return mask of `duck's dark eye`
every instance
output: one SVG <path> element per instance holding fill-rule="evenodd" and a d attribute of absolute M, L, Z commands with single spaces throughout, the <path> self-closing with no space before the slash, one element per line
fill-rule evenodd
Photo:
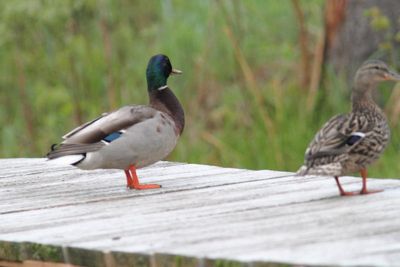
<path fill-rule="evenodd" d="M 378 66 L 374 66 L 374 69 L 379 70 L 381 68 Z"/>

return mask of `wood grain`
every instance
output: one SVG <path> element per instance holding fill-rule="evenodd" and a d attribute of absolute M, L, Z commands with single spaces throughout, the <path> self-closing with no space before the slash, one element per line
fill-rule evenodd
<path fill-rule="evenodd" d="M 56 166 L 41 159 L 1 159 L 0 164 L 0 259 L 11 261 L 40 260 L 89 266 L 225 266 L 220 263 L 234 262 L 244 266 L 268 266 L 263 264 L 277 263 L 269 266 L 305 265 L 370 266 L 400 266 L 400 181 L 392 179 L 369 179 L 370 189 L 385 189 L 382 193 L 352 197 L 340 197 L 333 178 L 327 177 L 293 177 L 291 173 L 262 170 L 257 171 L 192 164 L 161 162 L 137 171 L 141 181 L 147 183 L 158 183 L 163 186 L 160 190 L 135 191 L 127 189 L 123 172 L 116 170 L 81 171 L 71 167 Z M 347 190 L 360 190 L 361 178 L 344 177 L 340 179 Z"/>

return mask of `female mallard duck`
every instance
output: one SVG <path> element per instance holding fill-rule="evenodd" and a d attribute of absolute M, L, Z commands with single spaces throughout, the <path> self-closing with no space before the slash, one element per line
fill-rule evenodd
<path fill-rule="evenodd" d="M 160 188 L 158 184 L 140 184 L 136 173 L 136 169 L 152 164 L 164 158 L 173 150 L 184 127 L 184 112 L 181 104 L 167 85 L 167 80 L 170 74 L 180 74 L 181 71 L 173 69 L 168 57 L 164 55 L 155 55 L 150 60 L 146 71 L 149 97 L 150 101 L 149 105 L 136 105 L 123 107 L 113 112 L 104 114 L 94 120 L 80 126 L 63 136 L 64 141 L 59 146 L 53 146 L 47 157 L 50 159 L 63 158 L 70 164 L 84 170 L 99 169 L 121 169 L 125 171 L 128 188 L 143 189 Z"/>
<path fill-rule="evenodd" d="M 372 97 L 372 92 L 377 86 L 378 82 L 387 80 L 400 81 L 400 75 L 390 70 L 385 63 L 377 60 L 368 60 L 356 72 L 352 94 L 352 111 L 348 114 L 337 115 L 329 120 L 315 136 L 305 153 L 305 163 L 297 172 L 298 175 L 319 175 L 334 176 L 341 196 L 358 194 L 358 192 L 345 192 L 340 183 L 338 177 L 350 173 L 360 171 L 363 181 L 362 188 L 359 194 L 365 194 L 377 192 L 378 191 L 368 191 L 366 184 L 367 172 L 366 170 L 367 166 L 376 161 L 385 148 L 388 143 L 390 135 L 390 131 L 386 117 L 383 112 L 375 102 Z"/>

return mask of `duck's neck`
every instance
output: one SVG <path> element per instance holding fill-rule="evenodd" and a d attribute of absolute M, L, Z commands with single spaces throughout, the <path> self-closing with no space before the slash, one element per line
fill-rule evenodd
<path fill-rule="evenodd" d="M 173 119 L 175 123 L 177 132 L 180 134 L 182 133 L 185 125 L 184 112 L 182 107 L 179 101 L 172 91 L 168 87 L 161 90 L 154 89 L 156 90 L 149 90 L 150 105 L 154 108 L 170 115 Z"/>
<path fill-rule="evenodd" d="M 352 110 L 355 111 L 360 111 L 362 112 L 366 110 L 376 110 L 376 109 L 380 110 L 380 109 L 373 99 L 372 92 L 376 89 L 377 85 L 374 83 L 361 83 L 359 82 L 354 85 L 352 92 Z"/>

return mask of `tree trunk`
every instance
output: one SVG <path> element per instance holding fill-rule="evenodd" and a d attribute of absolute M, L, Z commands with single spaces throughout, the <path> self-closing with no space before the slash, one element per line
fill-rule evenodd
<path fill-rule="evenodd" d="M 356 70 L 362 62 L 370 58 L 382 59 L 390 64 L 394 64 L 396 59 L 399 59 L 398 51 L 399 43 L 395 37 L 400 30 L 400 0 L 327 0 L 325 8 L 325 62 L 332 66 L 336 72 L 344 74 L 350 84 Z"/>

